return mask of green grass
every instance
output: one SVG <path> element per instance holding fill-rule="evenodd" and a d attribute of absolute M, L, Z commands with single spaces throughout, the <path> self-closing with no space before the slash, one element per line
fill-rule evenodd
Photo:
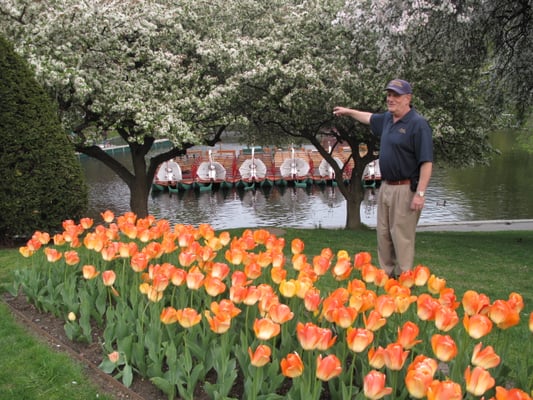
<path fill-rule="evenodd" d="M 531 276 L 533 270 L 533 231 L 509 232 L 422 232 L 417 235 L 417 253 L 415 262 L 429 267 L 433 273 L 447 280 L 448 286 L 454 288 L 459 301 L 468 288 L 484 293 L 492 300 L 508 298 L 509 293 L 518 291 L 523 297 L 525 306 L 522 316 L 521 326 L 526 327 L 528 314 L 533 310 L 533 292 Z M 66 356 L 52 351 L 16 324 L 7 308 L 0 302 L 0 363 L 2 370 L 0 377 L 0 399 L 95 399 L 97 391 L 83 376 L 82 368 Z M 322 248 L 328 247 L 335 251 L 346 250 L 352 255 L 361 251 L 370 251 L 377 265 L 375 232 L 313 229 L 285 229 L 284 237 L 289 250 L 291 240 L 297 237 L 303 240 L 306 246 L 305 253 L 310 257 L 319 253 Z M 9 283 L 12 272 L 22 259 L 16 249 L 0 249 L 0 283 Z M 528 330 L 521 328 L 512 341 L 514 353 L 519 355 L 523 342 L 532 339 Z M 234 235 L 239 235 L 242 229 L 229 231 Z"/>
<path fill-rule="evenodd" d="M 74 362 L 65 354 L 55 352 L 31 335 L 14 321 L 8 309 L 4 304 L 0 302 L 0 337 L 2 338 L 0 346 L 0 363 L 2 370 L 0 374 L 0 399 L 7 400 L 60 400 L 69 399 L 74 400 L 97 399 L 108 399 L 112 397 L 104 396 L 84 375 L 82 366 Z"/>

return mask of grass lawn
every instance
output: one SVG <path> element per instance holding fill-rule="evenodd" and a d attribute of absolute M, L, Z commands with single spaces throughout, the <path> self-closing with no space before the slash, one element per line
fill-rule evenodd
<path fill-rule="evenodd" d="M 464 292 L 469 289 L 484 293 L 492 300 L 507 299 L 510 292 L 518 292 L 523 296 L 525 307 L 522 314 L 521 328 L 512 341 L 514 354 L 520 354 L 524 341 L 531 340 L 531 335 L 527 329 L 527 319 L 533 308 L 533 292 L 531 276 L 533 272 L 533 232 L 525 231 L 510 232 L 423 232 L 418 234 L 416 263 L 428 266 L 434 274 L 447 280 L 448 286 L 454 288 L 459 302 Z M 83 375 L 83 368 L 67 356 L 51 350 L 48 346 L 29 334 L 15 322 L 6 306 L 0 302 L 0 363 L 2 370 L 0 377 L 0 399 L 47 399 L 107 399 Z M 335 252 L 346 249 L 351 255 L 361 251 L 370 251 L 377 265 L 375 231 L 355 231 L 311 229 L 285 229 L 282 235 L 286 240 L 288 252 L 292 239 L 297 237 L 303 240 L 306 246 L 305 253 L 310 257 L 319 253 L 322 248 L 329 247 Z M 0 249 L 0 284 L 10 282 L 12 272 L 23 259 L 16 249 Z M 232 235 L 238 235 L 243 230 L 231 230 Z"/>

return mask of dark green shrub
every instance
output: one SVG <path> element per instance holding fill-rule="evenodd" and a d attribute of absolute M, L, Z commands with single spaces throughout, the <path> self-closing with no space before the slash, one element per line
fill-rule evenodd
<path fill-rule="evenodd" d="M 60 123 L 56 107 L 44 90 L 39 86 L 26 62 L 14 52 L 13 48 L 4 38 L 0 37 L 0 170 L 2 174 L 0 181 L 0 242 L 8 243 L 17 237 L 26 238 L 36 230 L 54 231 L 61 228 L 61 222 L 66 219 L 77 219 L 85 213 L 87 206 L 87 189 L 79 161 L 73 147 Z"/>

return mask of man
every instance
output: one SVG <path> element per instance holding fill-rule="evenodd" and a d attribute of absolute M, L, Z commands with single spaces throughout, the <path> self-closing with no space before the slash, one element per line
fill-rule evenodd
<path fill-rule="evenodd" d="M 333 113 L 337 116 L 349 116 L 362 123 L 369 125 L 373 134 L 380 137 L 380 149 L 379 158 L 382 181 L 378 196 L 377 230 L 378 250 L 378 259 L 381 267 L 390 277 L 395 277 L 405 271 L 412 269 L 414 260 L 416 227 L 425 202 L 425 192 L 432 174 L 433 156 L 432 131 L 427 121 L 411 107 L 412 91 L 411 85 L 406 80 L 394 79 L 386 85 L 388 111 L 384 113 L 373 113 L 342 107 L 335 107 Z"/>

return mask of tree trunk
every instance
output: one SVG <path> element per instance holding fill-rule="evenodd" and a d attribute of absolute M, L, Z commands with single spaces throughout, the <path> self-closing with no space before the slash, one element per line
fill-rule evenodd
<path fill-rule="evenodd" d="M 361 212 L 360 214 L 361 203 L 364 198 L 364 189 L 360 187 L 355 188 L 353 185 L 360 185 L 360 182 L 356 182 L 352 181 L 350 184 L 350 188 L 348 196 L 346 196 L 346 201 L 347 203 L 346 208 L 347 212 L 345 229 L 354 230 L 359 230 L 367 226 L 361 222 Z"/>

